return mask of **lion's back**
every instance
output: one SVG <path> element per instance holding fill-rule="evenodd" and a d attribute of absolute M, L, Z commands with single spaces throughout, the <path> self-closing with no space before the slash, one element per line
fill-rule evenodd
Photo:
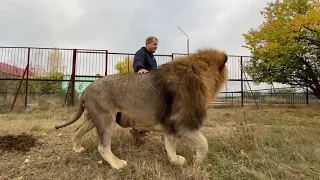
<path fill-rule="evenodd" d="M 90 99 L 95 99 L 116 106 L 117 108 L 129 110 L 134 111 L 144 111 L 151 108 L 156 106 L 158 99 L 159 93 L 157 89 L 154 84 L 152 74 L 144 74 L 130 73 L 128 74 L 119 74 L 106 76 L 101 78 L 97 80 L 93 83 L 87 88 L 86 97 Z"/>
<path fill-rule="evenodd" d="M 151 76 L 153 75 L 149 74 L 127 73 L 129 74 L 118 74 L 106 76 L 101 78 L 99 83 L 98 81 L 96 85 L 100 84 L 100 87 L 110 92 L 116 93 L 117 95 L 120 94 L 130 94 L 136 97 L 135 93 L 141 93 L 139 92 L 144 91 L 146 92 L 154 88 L 154 85 L 153 80 Z M 139 95 L 139 96 L 142 94 L 136 94 Z"/>

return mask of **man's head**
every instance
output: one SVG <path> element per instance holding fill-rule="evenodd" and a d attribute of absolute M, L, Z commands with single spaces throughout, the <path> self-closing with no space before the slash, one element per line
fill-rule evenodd
<path fill-rule="evenodd" d="M 157 38 L 153 36 L 149 36 L 146 40 L 146 47 L 147 49 L 150 53 L 154 53 L 156 51 L 158 44 L 158 40 Z"/>

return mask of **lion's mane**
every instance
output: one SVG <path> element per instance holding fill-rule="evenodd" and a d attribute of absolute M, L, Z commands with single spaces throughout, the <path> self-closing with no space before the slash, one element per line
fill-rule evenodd
<path fill-rule="evenodd" d="M 225 64 L 228 58 L 225 53 L 214 49 L 203 49 L 197 51 L 197 52 L 162 65 L 156 71 L 152 72 L 154 75 L 154 82 L 160 91 L 159 106 L 158 104 L 157 116 L 165 127 L 168 133 L 176 133 L 178 129 L 185 128 L 190 130 L 199 129 L 206 117 L 207 107 L 208 102 L 213 101 L 220 91 L 228 78 L 227 71 Z"/>

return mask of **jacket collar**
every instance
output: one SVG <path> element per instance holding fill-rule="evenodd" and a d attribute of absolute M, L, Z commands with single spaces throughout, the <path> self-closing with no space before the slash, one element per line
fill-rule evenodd
<path fill-rule="evenodd" d="M 154 56 L 152 52 L 151 54 L 147 49 L 146 47 L 142 47 L 141 49 L 145 51 L 145 52 L 153 57 Z"/>

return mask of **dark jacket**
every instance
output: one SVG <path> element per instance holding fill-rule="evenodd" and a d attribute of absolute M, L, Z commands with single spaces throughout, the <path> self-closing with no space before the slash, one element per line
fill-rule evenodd
<path fill-rule="evenodd" d="M 154 57 L 154 55 L 147 50 L 146 47 L 143 47 L 137 51 L 134 57 L 133 65 L 134 71 L 134 72 L 138 72 L 141 69 L 145 69 L 149 71 L 152 71 L 157 69 L 157 63 Z"/>

